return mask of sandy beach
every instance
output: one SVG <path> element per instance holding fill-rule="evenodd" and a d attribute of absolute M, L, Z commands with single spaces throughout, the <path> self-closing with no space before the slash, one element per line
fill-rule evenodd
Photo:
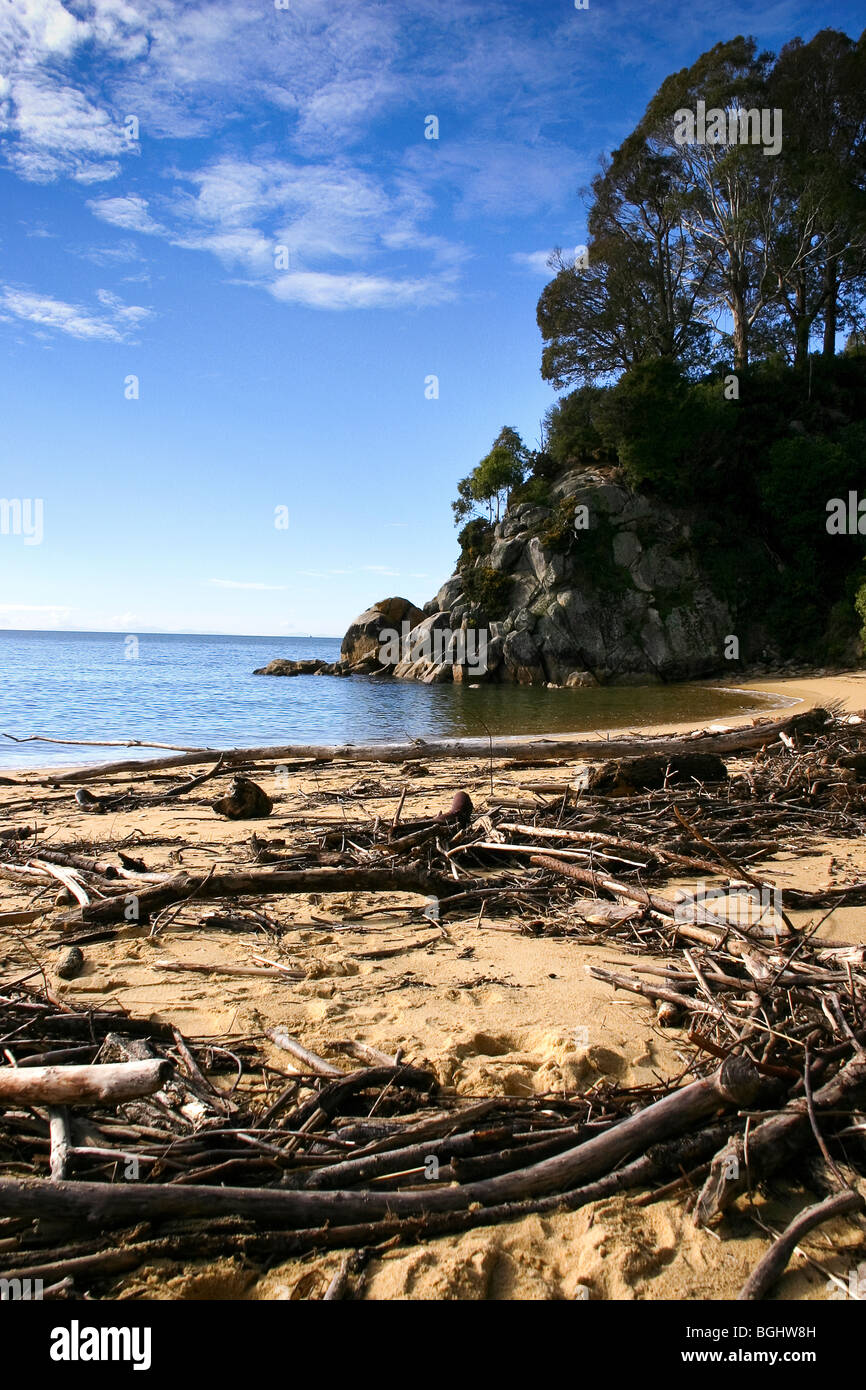
<path fill-rule="evenodd" d="M 492 910 L 448 920 L 448 929 L 432 940 L 421 897 L 359 893 L 271 899 L 268 911 L 288 928 L 277 945 L 259 936 L 208 928 L 209 903 L 183 905 L 153 938 L 148 927 L 129 923 L 111 940 L 86 945 L 84 972 L 69 982 L 55 975 L 60 952 L 44 950 L 47 921 L 0 927 L 0 978 L 4 983 L 41 969 L 59 998 L 174 1023 L 187 1036 L 248 1037 L 279 1026 L 326 1058 L 335 1041 L 350 1038 L 431 1067 L 441 1085 L 463 1096 L 586 1092 L 606 1076 L 632 1086 L 681 1073 L 686 1057 L 679 1031 L 659 1028 L 653 1006 L 587 976 L 587 963 L 624 964 L 628 958 L 613 946 L 526 935 Z M 802 1203 L 802 1191 L 779 1180 L 771 1198 L 737 1210 L 719 1231 L 696 1229 L 680 1195 L 646 1204 L 626 1195 L 568 1214 L 537 1217 L 384 1251 L 370 1260 L 360 1296 L 369 1299 L 573 1299 L 586 1287 L 592 1298 L 706 1300 L 732 1298 L 767 1246 L 766 1228 L 780 1229 Z M 276 803 L 267 822 L 225 822 L 209 808 L 217 782 L 171 805 L 90 816 L 77 807 L 71 786 L 50 787 L 37 772 L 14 774 L 14 785 L 0 785 L 0 828 L 36 817 L 40 845 L 123 846 L 154 871 L 182 868 L 194 872 L 247 862 L 252 830 L 294 845 L 360 815 L 390 821 L 405 786 L 404 819 L 436 815 L 463 789 L 482 813 L 491 794 L 537 797 L 535 785 L 570 774 L 567 765 L 478 760 L 435 761 L 412 773 L 374 762 L 308 766 L 281 783 L 268 768 L 255 775 Z M 235 1260 L 145 1268 L 119 1279 L 114 1297 L 284 1299 L 319 1296 L 341 1261 L 339 1250 L 256 1271 Z M 825 1299 L 833 1293 L 827 1270 L 843 1277 L 862 1239 L 855 1225 L 842 1219 L 805 1242 L 819 1267 L 795 1257 L 773 1296 L 784 1299 Z M 818 839 L 809 854 L 772 856 L 757 867 L 781 886 L 821 888 L 866 874 L 866 849 L 860 841 Z M 866 671 L 752 682 L 746 687 L 811 706 L 833 704 L 854 715 L 866 706 Z M 840 907 L 828 915 L 819 932 L 827 941 L 866 942 L 866 907 Z M 255 955 L 293 967 L 303 978 L 258 979 L 221 974 L 221 967 L 253 965 Z M 50 903 L 51 896 L 9 881 L 0 883 L 3 915 Z M 155 791 L 177 780 L 176 774 L 155 772 L 136 786 Z M 208 967 L 207 973 L 181 976 L 159 968 L 166 961 Z M 290 1059 L 273 1048 L 273 1064 L 291 1076 Z M 122 773 L 96 789 L 124 788 Z M 688 732 L 688 726 L 667 725 L 655 732 Z M 816 914 L 791 913 L 799 927 Z M 725 727 L 751 722 L 746 715 L 725 721 Z"/>

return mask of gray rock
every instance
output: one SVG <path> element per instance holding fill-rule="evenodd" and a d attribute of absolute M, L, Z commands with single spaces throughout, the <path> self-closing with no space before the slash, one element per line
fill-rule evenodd
<path fill-rule="evenodd" d="M 479 562 L 510 578 L 509 611 L 490 620 L 465 599 L 463 575 L 454 574 L 412 622 L 412 644 L 445 626 L 465 635 L 479 627 L 487 628 L 487 680 L 576 687 L 612 681 L 631 684 L 694 678 L 732 670 L 724 660 L 724 638 L 734 632 L 766 661 L 777 657 L 745 592 L 737 615 L 730 600 L 716 593 L 690 538 L 700 516 L 691 509 L 652 499 L 628 486 L 617 469 L 574 469 L 552 482 L 550 495 L 558 502 L 587 506 L 589 531 L 547 546 L 542 536 L 553 509 L 524 502 L 510 509 L 495 528 L 491 552 Z M 479 677 L 456 653 L 434 648 L 408 652 L 391 670 L 400 677 L 433 683 L 448 679 L 475 684 Z M 378 604 L 354 623 L 346 643 L 375 648 L 385 615 L 396 629 L 404 619 Z M 771 564 L 758 539 L 743 539 L 753 564 Z M 389 600 L 389 605 L 407 605 L 407 600 Z"/>
<path fill-rule="evenodd" d="M 56 968 L 57 975 L 62 979 L 69 980 L 77 977 L 84 968 L 85 959 L 83 953 L 79 947 L 73 946 L 65 952 Z"/>
<path fill-rule="evenodd" d="M 365 658 L 377 656 L 381 645 L 380 634 L 393 631 L 400 634 L 404 623 L 408 623 L 408 629 L 414 628 L 423 618 L 423 613 L 407 599 L 400 597 L 393 597 L 377 603 L 360 615 L 350 626 L 341 645 L 341 659 L 350 664 Z"/>

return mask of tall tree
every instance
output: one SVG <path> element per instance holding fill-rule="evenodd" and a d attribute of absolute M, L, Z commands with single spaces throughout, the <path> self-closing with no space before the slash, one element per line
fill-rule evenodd
<path fill-rule="evenodd" d="M 559 252 L 551 261 L 558 274 L 543 292 L 538 305 L 538 323 L 546 343 L 541 374 L 558 386 L 589 383 L 654 359 L 671 357 L 689 365 L 706 353 L 709 335 L 696 310 L 705 288 L 702 277 L 693 275 L 667 158 L 650 153 L 641 140 L 630 139 L 593 180 L 586 263 L 567 264 Z"/>
<path fill-rule="evenodd" d="M 770 231 L 771 264 L 780 299 L 793 325 L 798 365 L 805 361 L 813 325 L 821 320 L 824 329 L 823 354 L 834 356 L 837 331 L 843 328 L 866 283 L 866 186 L 863 179 L 866 160 L 866 41 L 855 42 L 839 31 L 825 28 L 807 44 L 797 37 L 782 48 L 769 80 L 770 99 L 785 112 L 785 137 Z"/>
<path fill-rule="evenodd" d="M 707 51 L 691 66 L 665 79 L 636 131 L 655 155 L 667 156 L 689 246 L 692 269 L 705 291 L 705 315 L 718 328 L 719 315 L 730 314 L 735 365 L 740 368 L 748 363 L 750 333 L 766 309 L 771 293 L 766 235 L 774 176 L 772 162 L 778 155 L 764 153 L 763 143 L 751 143 L 751 137 L 760 131 L 760 112 L 768 109 L 767 78 L 772 55 L 757 52 L 754 40 L 740 36 Z M 703 141 L 699 135 L 698 102 L 709 113 L 717 111 L 725 115 L 724 139 L 719 123 L 708 122 Z M 679 111 L 691 111 L 695 118 L 694 139 L 681 139 L 685 127 L 676 119 Z"/>

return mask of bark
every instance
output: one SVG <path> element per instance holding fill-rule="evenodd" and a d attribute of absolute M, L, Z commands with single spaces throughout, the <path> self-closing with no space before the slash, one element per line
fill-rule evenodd
<path fill-rule="evenodd" d="M 86 1065 L 0 1068 L 0 1103 L 46 1106 L 93 1104 L 115 1104 L 133 1098 L 151 1094 L 159 1089 L 172 1066 L 168 1061 L 153 1061 Z"/>
<path fill-rule="evenodd" d="M 65 916 L 61 925 L 68 926 L 119 921 L 125 919 L 128 909 L 135 912 L 134 920 L 143 921 L 168 904 L 186 900 L 216 898 L 239 895 L 256 895 L 324 892 L 341 893 L 360 891 L 405 892 L 444 897 L 453 886 L 453 880 L 426 873 L 419 869 L 405 868 L 346 869 L 326 867 L 296 870 L 251 869 L 247 871 L 197 875 L 181 873 L 135 892 L 122 893 L 91 903 Z"/>
<path fill-rule="evenodd" d="M 777 1115 L 765 1120 L 749 1133 L 747 1152 L 742 1135 L 734 1136 L 713 1160 L 711 1169 L 697 1202 L 694 1215 L 695 1225 L 703 1226 L 727 1209 L 740 1194 L 784 1165 L 797 1154 L 811 1133 L 807 1102 L 803 1097 L 792 1101 Z M 815 1109 L 849 1109 L 866 1095 L 866 1061 L 856 1056 L 812 1096 Z"/>
<path fill-rule="evenodd" d="M 792 1221 L 755 1268 L 738 1295 L 738 1301 L 755 1301 L 763 1298 L 784 1271 L 791 1256 L 800 1240 L 819 1225 L 847 1213 L 863 1212 L 866 1202 L 859 1193 L 851 1190 L 837 1193 L 821 1202 L 806 1209 Z"/>

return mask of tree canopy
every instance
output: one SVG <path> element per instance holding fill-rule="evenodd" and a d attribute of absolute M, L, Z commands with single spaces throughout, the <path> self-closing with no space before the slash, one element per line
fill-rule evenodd
<path fill-rule="evenodd" d="M 866 34 L 856 42 L 840 31 L 825 28 L 807 43 L 795 38 L 774 58 L 743 36 L 718 44 L 662 83 L 637 126 L 594 178 L 589 194 L 587 258 L 568 264 L 559 253 L 551 262 L 556 273 L 538 300 L 538 321 L 544 341 L 542 375 L 558 387 L 605 382 L 652 360 L 668 359 L 692 374 L 724 360 L 740 370 L 752 359 L 779 354 L 798 368 L 805 366 L 813 336 L 820 331 L 824 356 L 835 354 L 837 333 L 861 329 L 866 288 Z M 683 114 L 695 113 L 691 138 Z"/>

